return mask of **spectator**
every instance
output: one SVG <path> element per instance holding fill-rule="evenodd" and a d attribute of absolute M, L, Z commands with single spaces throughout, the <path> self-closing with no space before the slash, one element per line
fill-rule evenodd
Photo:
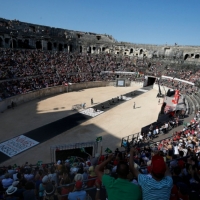
<path fill-rule="evenodd" d="M 99 179 L 102 180 L 102 183 L 105 187 L 108 194 L 108 199 L 111 200 L 120 200 L 124 199 L 129 200 L 138 200 L 142 198 L 141 195 L 141 191 L 139 187 L 137 185 L 133 184 L 127 180 L 127 176 L 129 173 L 129 168 L 127 164 L 125 163 L 119 163 L 117 167 L 117 170 L 118 178 L 116 179 L 107 175 L 104 175 L 104 167 L 112 160 L 113 156 L 111 155 L 109 155 L 107 160 L 106 160 L 99 165 L 95 168 L 95 171 Z"/>
<path fill-rule="evenodd" d="M 162 156 L 158 155 L 153 156 L 152 159 L 151 168 L 151 172 L 152 178 L 148 176 L 139 173 L 139 171 L 134 167 L 133 162 L 133 157 L 135 152 L 136 154 L 136 151 L 133 147 L 130 152 L 130 168 L 134 176 L 138 178 L 138 183 L 141 187 L 142 188 L 143 200 L 160 199 L 165 200 L 169 200 L 170 196 L 171 188 L 172 190 L 173 181 L 171 177 L 170 178 L 170 173 L 168 169 L 166 173 L 166 165 Z"/>
<path fill-rule="evenodd" d="M 68 200 L 75 200 L 79 199 L 81 200 L 85 200 L 87 195 L 86 191 L 82 190 L 81 191 L 83 184 L 82 182 L 78 180 L 79 181 L 76 181 L 74 188 L 74 190 L 73 191 L 69 193 L 68 198 Z"/>

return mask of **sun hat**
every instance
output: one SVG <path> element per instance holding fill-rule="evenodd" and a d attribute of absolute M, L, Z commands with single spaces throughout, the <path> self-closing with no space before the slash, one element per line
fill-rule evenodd
<path fill-rule="evenodd" d="M 46 196 L 52 196 L 50 195 L 54 194 L 55 190 L 55 187 L 51 184 L 53 183 L 48 183 L 45 188 L 45 192 Z"/>
<path fill-rule="evenodd" d="M 166 170 L 166 165 L 162 156 L 156 155 L 152 157 L 151 172 L 153 172 L 155 174 L 164 174 Z"/>
<path fill-rule="evenodd" d="M 83 177 L 82 174 L 76 174 L 74 178 L 74 179 L 76 182 L 79 181 L 83 181 Z"/>
<path fill-rule="evenodd" d="M 12 184 L 11 187 L 10 185 L 6 191 L 7 195 L 10 195 L 16 192 L 17 191 L 17 187 L 14 187 Z"/>

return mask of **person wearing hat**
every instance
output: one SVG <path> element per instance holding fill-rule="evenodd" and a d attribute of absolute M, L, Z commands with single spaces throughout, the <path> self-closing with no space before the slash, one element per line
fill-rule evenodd
<path fill-rule="evenodd" d="M 44 196 L 44 198 L 42 199 L 47 200 L 58 200 L 59 199 L 58 196 L 56 188 L 52 183 L 47 183 L 45 187 Z"/>
<path fill-rule="evenodd" d="M 157 199 L 168 200 L 170 199 L 170 193 L 173 185 L 173 181 L 170 174 L 169 170 L 167 170 L 166 164 L 164 161 L 163 157 L 157 154 L 152 157 L 151 168 L 149 169 L 151 173 L 152 177 L 152 178 L 148 176 L 141 174 L 140 173 L 134 166 L 133 157 L 136 152 L 136 151 L 133 147 L 130 152 L 130 156 L 129 165 L 130 169 L 135 177 L 138 178 L 138 183 L 141 187 L 142 188 L 142 192 L 143 200 Z"/>
<path fill-rule="evenodd" d="M 121 199 L 132 200 L 138 200 L 142 199 L 140 187 L 128 181 L 130 180 L 127 179 L 129 172 L 129 166 L 124 162 L 119 162 L 119 164 L 117 166 L 117 172 L 118 178 L 114 179 L 116 178 L 112 177 L 109 175 L 104 174 L 104 169 L 107 164 L 112 160 L 113 156 L 112 154 L 108 156 L 108 158 L 95 168 L 95 174 L 96 172 L 98 178 L 102 181 L 102 183 L 105 187 L 108 195 L 108 199 L 111 200 Z M 99 188 L 96 189 L 99 190 Z"/>
<path fill-rule="evenodd" d="M 11 187 L 10 185 L 6 191 L 6 199 L 16 199 L 15 196 L 15 192 L 17 191 L 17 187 L 14 187 L 12 184 Z"/>
<path fill-rule="evenodd" d="M 83 185 L 82 181 L 78 180 L 79 181 L 76 181 L 73 192 L 70 192 L 68 196 L 68 200 L 77 200 L 77 199 L 81 200 L 85 200 L 87 196 L 87 194 L 85 190 L 81 190 Z"/>

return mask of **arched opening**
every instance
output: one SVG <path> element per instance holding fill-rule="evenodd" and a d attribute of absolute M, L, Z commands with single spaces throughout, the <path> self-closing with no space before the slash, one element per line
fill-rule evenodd
<path fill-rule="evenodd" d="M 185 59 L 186 61 L 189 56 L 187 53 L 184 57 L 184 61 Z"/>
<path fill-rule="evenodd" d="M 16 40 L 12 39 L 10 41 L 10 48 L 16 48 L 17 47 L 17 43 Z"/>
<path fill-rule="evenodd" d="M 104 48 L 103 46 L 102 51 L 105 51 L 105 47 Z"/>
<path fill-rule="evenodd" d="M 195 57 L 195 59 L 199 59 L 199 54 L 196 54 Z"/>
<path fill-rule="evenodd" d="M 0 47 L 3 47 L 3 40 L 0 36 Z"/>
<path fill-rule="evenodd" d="M 133 53 L 133 49 L 131 47 L 130 52 L 131 53 Z"/>
<path fill-rule="evenodd" d="M 24 48 L 29 48 L 29 40 L 27 38 L 24 42 Z"/>
<path fill-rule="evenodd" d="M 91 53 L 91 47 L 88 47 L 87 49 L 87 53 Z"/>
<path fill-rule="evenodd" d="M 143 49 L 140 49 L 140 54 L 142 54 L 143 53 Z"/>
<path fill-rule="evenodd" d="M 63 44 L 59 44 L 59 51 L 63 51 Z"/>
<path fill-rule="evenodd" d="M 69 45 L 65 44 L 64 45 L 64 49 L 67 49 L 67 46 Z"/>
<path fill-rule="evenodd" d="M 69 52 L 72 52 L 73 50 L 73 45 L 70 44 Z"/>
<path fill-rule="evenodd" d="M 8 44 L 9 42 L 9 38 L 5 38 L 5 43 Z"/>
<path fill-rule="evenodd" d="M 22 40 L 18 40 L 18 48 L 23 48 L 24 46 Z"/>
<path fill-rule="evenodd" d="M 47 44 L 47 50 L 52 50 L 52 44 L 53 43 L 49 42 Z"/>
<path fill-rule="evenodd" d="M 82 53 L 82 46 L 80 46 L 80 53 Z"/>
<path fill-rule="evenodd" d="M 36 49 L 42 49 L 42 45 L 41 41 L 37 41 L 36 44 Z"/>
<path fill-rule="evenodd" d="M 96 49 L 96 47 L 93 47 L 93 51 L 97 50 Z"/>

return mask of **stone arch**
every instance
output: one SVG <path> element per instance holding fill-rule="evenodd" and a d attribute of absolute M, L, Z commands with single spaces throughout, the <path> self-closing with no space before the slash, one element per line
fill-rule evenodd
<path fill-rule="evenodd" d="M 80 53 L 82 53 L 82 46 L 80 46 L 80 50 L 79 48 Z"/>
<path fill-rule="evenodd" d="M 143 54 L 143 49 L 140 49 L 139 53 L 140 55 Z"/>
<path fill-rule="evenodd" d="M 2 37 L 0 37 L 0 47 L 4 47 L 4 42 Z"/>
<path fill-rule="evenodd" d="M 185 54 L 184 56 L 184 60 L 187 60 L 189 58 L 189 54 Z"/>
<path fill-rule="evenodd" d="M 63 51 L 63 44 L 59 43 L 59 48 L 58 46 L 59 51 Z"/>
<path fill-rule="evenodd" d="M 199 59 L 200 55 L 198 54 L 196 54 L 195 57 L 195 59 Z"/>
<path fill-rule="evenodd" d="M 18 48 L 24 48 L 24 45 L 22 40 L 20 39 L 19 38 L 17 42 L 18 44 Z"/>
<path fill-rule="evenodd" d="M 131 48 L 130 51 L 130 53 L 133 53 L 133 48 Z"/>
<path fill-rule="evenodd" d="M 16 48 L 17 47 L 17 43 L 16 39 L 12 39 L 14 38 L 10 39 L 10 48 Z"/>
<path fill-rule="evenodd" d="M 36 49 L 42 49 L 42 45 L 41 41 L 37 41 L 36 44 Z"/>
<path fill-rule="evenodd" d="M 96 49 L 96 47 L 93 47 L 93 51 L 97 50 Z"/>
<path fill-rule="evenodd" d="M 69 52 L 73 52 L 73 45 L 71 43 L 69 47 Z"/>
<path fill-rule="evenodd" d="M 9 44 L 9 38 L 5 38 L 5 43 L 8 44 Z"/>
<path fill-rule="evenodd" d="M 67 49 L 68 45 L 66 44 L 64 44 L 64 49 Z"/>
<path fill-rule="evenodd" d="M 184 60 L 187 60 L 189 58 L 189 54 L 185 54 L 184 56 Z"/>
<path fill-rule="evenodd" d="M 52 50 L 52 44 L 53 43 L 49 42 L 47 44 L 47 50 Z"/>
<path fill-rule="evenodd" d="M 26 39 L 24 41 L 24 46 L 25 48 L 29 48 L 29 41 L 30 40 Z"/>
<path fill-rule="evenodd" d="M 103 46 L 102 51 L 105 51 L 105 47 L 104 48 Z"/>

